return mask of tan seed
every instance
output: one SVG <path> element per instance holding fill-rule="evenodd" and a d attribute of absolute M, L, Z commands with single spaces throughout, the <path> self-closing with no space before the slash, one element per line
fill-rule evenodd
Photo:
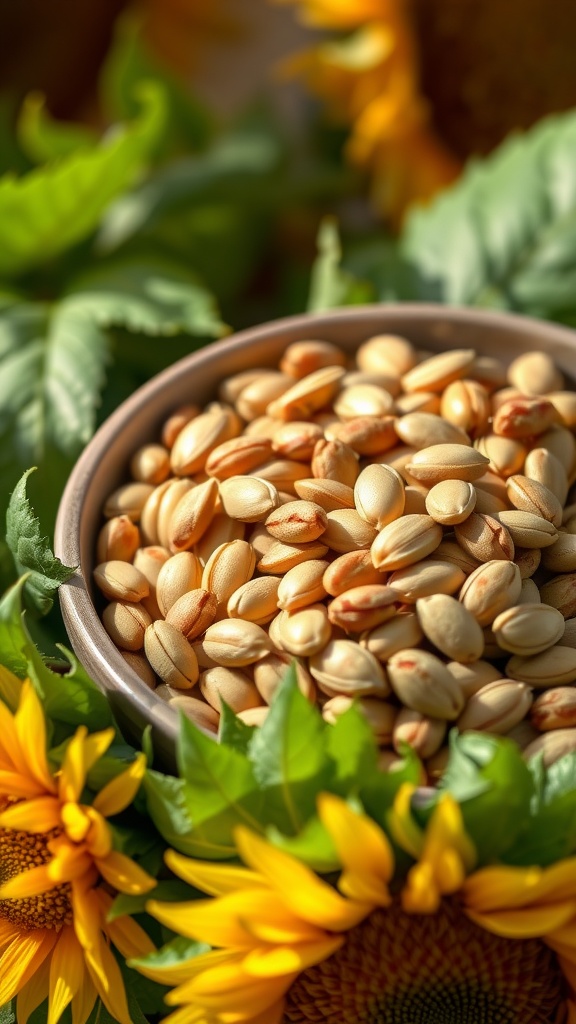
<path fill-rule="evenodd" d="M 115 601 L 106 606 L 102 614 L 102 621 L 108 635 L 119 648 L 130 651 L 138 651 L 143 647 L 145 631 L 152 621 L 151 617 L 142 604 L 126 603 Z"/>
<path fill-rule="evenodd" d="M 325 702 L 322 708 L 322 716 L 325 721 L 332 725 L 354 705 L 365 718 L 369 725 L 376 741 L 380 745 L 388 744 L 392 741 L 393 729 L 398 713 L 396 708 L 379 698 L 373 697 L 365 697 L 358 699 L 342 695 L 331 698 Z"/>
<path fill-rule="evenodd" d="M 464 698 L 457 682 L 440 659 L 426 651 L 418 649 L 405 649 L 394 654 L 387 662 L 387 671 L 392 688 L 404 706 L 430 717 L 453 720 L 459 716 L 464 706 Z"/>
<path fill-rule="evenodd" d="M 172 604 L 166 615 L 166 622 L 178 629 L 189 642 L 201 635 L 214 620 L 216 614 L 217 600 L 215 596 L 204 589 L 199 588 L 184 594 Z"/>
<path fill-rule="evenodd" d="M 170 518 L 168 533 L 168 548 L 175 553 L 189 549 L 199 540 L 210 524 L 214 516 L 218 497 L 218 482 L 213 479 L 209 479 L 194 488 L 182 497 L 176 506 Z"/>
<path fill-rule="evenodd" d="M 360 641 L 360 645 L 369 651 L 381 662 L 385 662 L 394 654 L 401 650 L 417 646 L 423 639 L 423 633 L 415 613 L 399 614 L 390 620 L 375 628 L 362 634 Z"/>
<path fill-rule="evenodd" d="M 522 354 L 512 361 L 508 368 L 508 381 L 526 395 L 547 395 L 551 391 L 559 390 L 564 386 L 563 375 L 556 367 L 551 357 L 546 353 L 539 351 L 535 351 Z"/>
<path fill-rule="evenodd" d="M 149 689 L 154 690 L 156 687 L 156 676 L 144 655 L 134 651 L 120 650 L 121 656 L 129 667 Z"/>
<path fill-rule="evenodd" d="M 404 374 L 402 378 L 402 387 L 405 392 L 422 391 L 442 392 L 452 381 L 466 376 L 468 369 L 473 365 L 476 353 L 472 350 L 452 350 L 428 358 Z"/>
<path fill-rule="evenodd" d="M 405 515 L 384 527 L 373 541 L 371 548 L 371 555 L 375 567 L 382 571 L 399 569 L 419 561 L 435 550 L 442 540 L 442 528 L 427 515 Z"/>
<path fill-rule="evenodd" d="M 524 467 L 524 475 L 544 485 L 554 493 L 563 506 L 566 501 L 568 490 L 568 481 L 565 468 L 555 455 L 543 448 L 534 448 L 526 456 Z"/>
<path fill-rule="evenodd" d="M 492 734 L 505 735 L 527 715 L 532 705 L 532 694 L 529 686 L 523 683 L 507 679 L 499 679 L 488 684 L 470 696 L 463 712 L 456 723 L 460 733 L 471 730 L 488 732 Z"/>
<path fill-rule="evenodd" d="M 284 650 L 299 657 L 311 657 L 323 649 L 331 639 L 332 631 L 325 606 L 321 604 L 315 604 L 294 612 L 282 611 L 278 618 L 278 632 Z"/>
<path fill-rule="evenodd" d="M 287 503 L 271 513 L 264 522 L 269 533 L 278 540 L 288 543 L 304 543 L 316 540 L 325 532 L 328 524 L 327 514 L 322 507 L 312 502 L 300 500 Z"/>
<path fill-rule="evenodd" d="M 500 559 L 509 560 L 513 559 L 515 551 L 514 545 L 511 535 L 504 525 L 492 517 L 476 513 L 472 513 L 463 523 L 455 525 L 454 531 L 458 542 L 463 550 L 479 561 L 484 562 Z"/>
<path fill-rule="evenodd" d="M 516 509 L 538 515 L 547 520 L 558 528 L 562 523 L 562 507 L 556 495 L 546 486 L 523 475 L 513 475 L 507 479 L 506 488 L 509 499 Z"/>
<path fill-rule="evenodd" d="M 576 723 L 576 688 L 572 686 L 561 686 L 563 687 L 549 689 L 540 695 L 532 706 L 530 717 L 533 726 L 540 731 L 546 731 L 574 727 Z"/>
<path fill-rule="evenodd" d="M 565 625 L 563 615 L 557 610 L 543 603 L 517 605 L 509 608 L 497 616 L 491 625 L 498 647 L 515 654 L 526 657 L 540 653 L 562 640 Z"/>
<path fill-rule="evenodd" d="M 146 656 L 155 672 L 164 683 L 179 689 L 190 689 L 198 680 L 198 664 L 193 650 L 182 634 L 175 626 L 160 620 L 149 625 L 145 634 L 144 644 Z"/>
<path fill-rule="evenodd" d="M 387 584 L 397 595 L 398 600 L 411 604 L 415 603 L 418 599 L 439 593 L 444 594 L 455 594 L 463 584 L 466 578 L 464 572 L 453 564 L 432 559 L 424 559 L 416 563 L 394 572 L 388 579 Z"/>
<path fill-rule="evenodd" d="M 341 380 L 345 372 L 341 366 L 329 366 L 318 369 L 304 377 L 290 387 L 279 397 L 268 405 L 266 410 L 268 414 L 282 420 L 304 420 L 310 418 L 313 413 L 330 404 L 339 389 Z"/>
<path fill-rule="evenodd" d="M 126 515 L 121 515 L 109 519 L 99 532 L 97 543 L 97 559 L 99 563 L 115 560 L 131 562 L 140 544 L 140 531 L 133 521 Z"/>
<path fill-rule="evenodd" d="M 274 371 L 267 370 L 260 373 L 245 385 L 237 396 L 234 403 L 237 411 L 244 420 L 250 422 L 265 414 L 271 402 L 279 398 L 288 391 L 292 384 L 292 380 L 288 375 Z"/>
<path fill-rule="evenodd" d="M 425 505 L 427 513 L 437 522 L 443 525 L 452 525 L 463 522 L 474 510 L 477 498 L 477 493 L 474 487 L 470 482 L 454 479 L 447 479 L 439 482 L 432 487 L 425 498 Z"/>
<path fill-rule="evenodd" d="M 322 540 L 330 549 L 339 553 L 345 553 L 360 549 L 368 549 L 374 541 L 377 535 L 376 529 L 362 518 L 355 509 L 340 509 L 327 513 L 327 527 L 322 536 Z"/>
<path fill-rule="evenodd" d="M 262 706 L 262 700 L 253 682 L 242 670 L 220 666 L 205 670 L 200 676 L 199 688 L 204 698 L 210 706 L 220 713 L 223 700 L 236 714 L 249 708 Z"/>
<path fill-rule="evenodd" d="M 343 420 L 352 419 L 359 416 L 381 416 L 389 414 L 392 410 L 394 403 L 392 395 L 381 387 L 368 383 L 344 386 L 334 401 L 334 411 Z"/>
<path fill-rule="evenodd" d="M 389 695 L 390 688 L 382 666 L 370 652 L 352 641 L 336 639 L 328 643 L 324 649 L 310 659 L 310 671 L 322 691 L 330 696 L 343 695 L 374 695 L 385 697 Z"/>
<path fill-rule="evenodd" d="M 451 596 L 444 594 L 437 594 L 418 599 L 416 603 L 416 610 L 421 627 L 428 640 L 439 650 L 451 659 L 466 663 L 478 660 L 482 655 L 484 644 L 482 629 L 474 617 L 464 606 Z"/>
<path fill-rule="evenodd" d="M 499 613 L 518 603 L 521 591 L 521 575 L 518 566 L 512 562 L 497 559 L 488 561 L 473 571 L 464 583 L 460 592 L 460 600 L 464 606 L 475 618 L 481 627 L 490 625 Z"/>
<path fill-rule="evenodd" d="M 208 626 L 202 644 L 205 653 L 215 662 L 224 666 L 241 667 L 251 664 L 268 654 L 271 649 L 271 644 L 268 636 L 262 628 L 256 624 L 248 621 L 237 619 L 226 619 Z"/>
<path fill-rule="evenodd" d="M 570 533 L 559 533 L 557 537 L 556 543 L 550 548 L 543 552 L 542 559 L 542 564 L 544 568 L 555 573 L 565 572 L 572 572 L 576 570 L 576 534 Z"/>
<path fill-rule="evenodd" d="M 558 413 L 552 403 L 544 398 L 514 398 L 502 405 L 497 411 L 493 419 L 493 430 L 495 434 L 516 439 L 530 438 L 540 435 L 559 419 Z"/>
<path fill-rule="evenodd" d="M 324 445 L 323 430 L 318 424 L 302 421 L 294 421 L 276 426 L 271 442 L 272 451 L 281 458 L 299 461 L 308 462 L 312 459 L 316 444 L 321 441 Z"/>
<path fill-rule="evenodd" d="M 372 629 L 394 616 L 397 609 L 397 595 L 390 587 L 382 585 L 366 585 L 352 588 L 339 595 L 328 606 L 328 616 L 331 623 L 342 628 L 347 632 L 355 633 Z"/>
<path fill-rule="evenodd" d="M 162 428 L 162 433 L 161 437 L 162 443 L 166 448 L 171 449 L 178 435 L 184 427 L 189 422 L 200 413 L 200 407 L 191 404 L 179 406 L 175 411 L 165 422 Z"/>
<path fill-rule="evenodd" d="M 156 595 L 162 615 L 166 616 L 173 604 L 184 594 L 200 588 L 202 577 L 202 567 L 196 556 L 190 552 L 183 552 L 172 556 L 161 567 L 158 574 L 156 589 Z"/>
<path fill-rule="evenodd" d="M 269 438 L 240 436 L 224 442 L 215 448 L 208 456 L 205 467 L 206 473 L 221 481 L 230 477 L 248 473 L 270 460 L 272 455 L 272 444 Z"/>
<path fill-rule="evenodd" d="M 263 699 L 267 704 L 271 703 L 278 688 L 281 684 L 290 666 L 294 666 L 298 688 L 311 703 L 316 701 L 316 688 L 314 682 L 303 661 L 289 654 L 276 650 L 256 662 L 252 667 L 255 686 Z"/>
<path fill-rule="evenodd" d="M 537 756 L 541 758 L 542 767 L 546 768 L 568 754 L 576 752 L 576 730 L 568 728 L 546 732 L 531 743 L 524 749 L 523 754 L 524 760 L 529 761 Z"/>
<path fill-rule="evenodd" d="M 403 337 L 392 335 L 376 335 L 360 345 L 356 353 L 356 361 L 361 370 L 389 374 L 394 377 L 401 376 L 409 371 L 417 362 L 417 353 L 412 343 Z"/>
<path fill-rule="evenodd" d="M 193 722 L 203 732 L 210 735 L 215 735 L 218 730 L 220 716 L 212 707 L 196 697 L 188 696 L 188 693 L 169 697 L 168 703 L 175 711 L 180 712 Z"/>
<path fill-rule="evenodd" d="M 211 412 L 204 412 L 190 421 L 181 431 L 178 435 L 171 450 L 170 459 L 172 472 L 178 476 L 188 476 L 202 470 L 211 451 L 219 445 L 239 433 L 235 418 L 228 412 L 222 409 L 218 409 Z"/>
<path fill-rule="evenodd" d="M 226 479 L 220 486 L 220 496 L 224 510 L 229 517 L 247 523 L 252 523 L 265 520 L 270 513 L 279 507 L 280 501 L 277 489 L 275 485 L 256 476 L 240 475 Z"/>
<path fill-rule="evenodd" d="M 206 563 L 202 575 L 202 587 L 213 594 L 217 602 L 216 616 L 220 618 L 226 615 L 227 603 L 235 591 L 252 578 L 255 568 L 256 558 L 254 550 L 251 544 L 242 540 L 234 540 L 223 544 L 214 551 Z"/>
<path fill-rule="evenodd" d="M 478 438 L 474 443 L 475 448 L 489 460 L 489 467 L 491 472 L 505 478 L 511 475 L 522 472 L 526 457 L 526 446 L 519 440 L 504 437 L 491 433 Z"/>
<path fill-rule="evenodd" d="M 515 655 L 506 663 L 506 674 L 513 679 L 518 679 L 538 689 L 570 683 L 576 681 L 576 650 L 559 644 L 529 658 Z"/>
<path fill-rule="evenodd" d="M 170 455 L 168 449 L 158 444 L 149 444 L 138 449 L 132 457 L 130 464 L 130 473 L 135 480 L 145 483 L 157 485 L 167 479 L 170 471 Z"/>
<path fill-rule="evenodd" d="M 144 575 L 136 568 L 125 561 L 112 560 L 99 564 L 94 570 L 94 581 L 102 593 L 110 600 L 118 600 L 138 603 L 149 594 L 150 589 L 148 581 Z"/>
<path fill-rule="evenodd" d="M 346 354 L 335 345 L 329 342 L 313 339 L 294 342 L 287 347 L 280 362 L 280 370 L 294 379 L 301 379 L 316 371 L 325 367 L 338 366 L 346 366 Z"/>
<path fill-rule="evenodd" d="M 426 759 L 434 755 L 440 748 L 445 738 L 447 730 L 446 720 L 425 716 L 420 712 L 407 708 L 403 708 L 399 711 L 394 725 L 393 736 L 393 742 L 394 748 L 398 753 L 402 753 L 402 745 L 408 743 L 421 759 Z"/>
<path fill-rule="evenodd" d="M 490 683 L 502 679 L 502 674 L 496 667 L 486 660 L 479 660 L 473 663 L 465 665 L 457 661 L 451 661 L 446 666 L 450 673 L 458 682 L 466 700 Z"/>
<path fill-rule="evenodd" d="M 576 616 L 576 573 L 567 573 L 555 577 L 544 584 L 540 589 L 541 601 L 559 610 L 565 619 L 570 619 Z"/>
<path fill-rule="evenodd" d="M 405 501 L 404 486 L 401 476 L 393 469 L 385 465 L 373 464 L 364 468 L 358 477 L 354 486 L 354 499 L 356 510 L 361 517 L 372 526 L 379 530 L 403 514 Z"/>
<path fill-rule="evenodd" d="M 475 438 L 486 432 L 491 411 L 490 399 L 488 389 L 481 384 L 474 380 L 458 380 L 451 383 L 443 392 L 440 411 L 443 418 L 467 433 L 471 438 Z"/>
<path fill-rule="evenodd" d="M 316 442 L 312 455 L 311 468 L 313 477 L 320 479 L 329 479 L 337 481 L 349 487 L 354 487 L 360 471 L 358 456 L 350 446 L 340 441 L 334 440 L 330 441 L 323 437 Z"/>
<path fill-rule="evenodd" d="M 125 516 L 135 523 L 139 521 L 144 506 L 154 489 L 153 485 L 145 483 L 128 483 L 117 488 L 106 500 L 103 511 L 105 518 L 110 519 L 114 517 Z"/>
<path fill-rule="evenodd" d="M 454 444 L 470 446 L 470 439 L 466 432 L 436 414 L 420 411 L 416 411 L 400 417 L 395 424 L 395 429 L 398 436 L 405 444 L 417 449 L 421 449 L 440 444 Z"/>
<path fill-rule="evenodd" d="M 229 618 L 239 618 L 251 621 L 261 625 L 268 623 L 278 612 L 278 593 L 281 577 L 265 576 L 249 580 L 236 589 L 229 598 L 227 604 L 227 613 Z"/>
<path fill-rule="evenodd" d="M 296 566 L 310 559 L 322 559 L 328 550 L 327 545 L 318 541 L 305 544 L 288 544 L 278 541 L 274 541 L 257 562 L 256 567 L 259 572 L 273 575 L 286 572 Z"/>
<path fill-rule="evenodd" d="M 393 416 L 386 416 L 378 417 L 364 416 L 348 420 L 344 422 L 335 422 L 325 428 L 325 435 L 328 440 L 338 440 L 352 448 L 358 455 L 365 456 L 378 455 L 394 447 L 397 441 L 397 436 L 395 430 L 395 421 Z"/>
<path fill-rule="evenodd" d="M 295 482 L 294 487 L 297 494 L 300 498 L 317 504 L 327 512 L 333 511 L 343 508 L 354 509 L 354 492 L 352 487 L 335 480 L 320 478 L 305 478 Z"/>
<path fill-rule="evenodd" d="M 280 609 L 293 611 L 323 600 L 327 592 L 323 580 L 324 575 L 329 567 L 329 563 L 321 559 L 311 559 L 289 569 L 280 580 L 277 589 L 277 604 Z M 272 581 L 276 577 L 269 577 Z"/>
<path fill-rule="evenodd" d="M 472 482 L 482 476 L 488 467 L 489 459 L 473 448 L 460 444 L 436 444 L 415 453 L 411 461 L 407 464 L 406 468 L 410 476 L 430 486 L 443 480 L 456 479 Z"/>
<path fill-rule="evenodd" d="M 361 549 L 356 551 L 351 551 L 341 555 L 328 565 L 324 573 L 323 584 L 327 593 L 335 597 L 352 587 L 374 584 L 379 584 L 383 582 L 383 574 L 375 568 L 369 549 Z"/>

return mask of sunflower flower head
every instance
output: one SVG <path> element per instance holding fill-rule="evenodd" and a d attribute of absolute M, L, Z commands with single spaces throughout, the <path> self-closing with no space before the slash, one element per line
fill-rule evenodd
<path fill-rule="evenodd" d="M 147 892 L 156 882 L 132 860 L 114 848 L 113 833 L 107 819 L 121 812 L 133 801 L 146 767 L 141 755 L 100 790 L 91 802 L 86 802 L 86 775 L 108 749 L 114 737 L 113 728 L 92 734 L 81 725 L 69 741 L 60 768 L 53 772 L 47 756 L 46 720 L 32 683 L 13 679 L 12 693 L 20 687 L 19 703 L 14 713 L 0 700 L 0 1006 L 18 995 L 19 1022 L 24 1022 L 31 1011 L 49 996 L 48 1024 L 55 1024 L 68 1004 L 72 1005 L 73 1024 L 83 1024 L 98 995 L 121 1024 L 128 1024 L 130 1017 L 120 971 L 110 948 L 110 941 L 125 955 L 138 955 L 154 948 L 144 931 L 129 918 L 105 920 L 112 901 L 110 890 L 133 894 Z"/>

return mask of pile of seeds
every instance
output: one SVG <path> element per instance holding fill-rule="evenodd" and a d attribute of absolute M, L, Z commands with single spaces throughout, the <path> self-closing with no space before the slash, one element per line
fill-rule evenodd
<path fill-rule="evenodd" d="M 357 699 L 381 747 L 381 766 L 392 767 L 404 740 L 416 749 L 432 780 L 441 774 L 447 758 L 446 736 L 450 726 L 511 736 L 529 757 L 540 751 L 549 764 L 576 746 L 576 497 L 569 491 L 576 478 L 576 397 L 548 355 L 536 351 L 518 357 L 506 370 L 498 360 L 460 349 L 432 356 L 397 336 L 376 336 L 360 345 L 352 368 L 345 353 L 329 342 L 310 340 L 289 345 L 277 370 L 255 368 L 224 380 L 216 400 L 203 410 L 191 405 L 176 410 L 163 426 L 161 443 L 144 445 L 130 460 L 131 481 L 109 495 L 98 540 L 95 582 L 108 602 L 101 618 L 128 664 L 158 695 L 209 731 L 217 731 L 222 697 L 247 724 L 261 724 L 287 666 L 295 659 L 300 688 L 331 723 Z"/>

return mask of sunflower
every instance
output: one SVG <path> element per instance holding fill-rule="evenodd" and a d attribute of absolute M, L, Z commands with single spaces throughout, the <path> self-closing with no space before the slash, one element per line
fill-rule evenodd
<path fill-rule="evenodd" d="M 87 773 L 113 742 L 113 728 L 89 735 L 82 725 L 68 742 L 60 770 L 52 772 L 46 753 L 46 723 L 40 702 L 30 681 L 22 683 L 2 669 L 2 695 L 14 698 L 19 693 L 18 707 L 13 713 L 0 699 L 0 1006 L 18 996 L 18 1022 L 24 1024 L 32 1011 L 48 997 L 48 1024 L 55 1024 L 70 1003 L 73 1024 L 84 1024 L 98 995 L 111 1015 L 122 1024 L 131 1024 L 121 972 L 109 945 L 113 944 L 124 957 L 148 954 L 154 947 L 146 934 L 132 919 L 124 916 L 107 922 L 113 891 L 135 894 L 146 892 L 157 883 L 129 858 L 114 849 L 112 831 L 106 819 L 119 813 L 133 800 L 146 766 L 141 755 L 97 793 L 91 804 L 82 802 Z"/>
<path fill-rule="evenodd" d="M 311 89 L 327 102 L 330 111 L 341 123 L 352 126 L 346 153 L 351 160 L 372 169 L 374 200 L 383 212 L 397 219 L 411 202 L 429 197 L 453 179 L 470 153 L 487 153 L 512 130 L 528 127 L 549 112 L 568 109 L 576 103 L 576 71 L 571 44 L 576 26 L 576 9 L 571 3 L 557 3 L 552 18 L 547 0 L 511 0 L 507 3 L 471 0 L 278 0 L 296 5 L 301 19 L 310 27 L 337 32 L 291 62 L 291 68 L 303 76 Z"/>
<path fill-rule="evenodd" d="M 342 870 L 335 887 L 294 857 L 240 826 L 236 831 L 237 848 L 245 866 L 206 864 L 169 851 L 166 861 L 175 873 L 213 898 L 174 905 L 151 900 L 147 908 L 157 919 L 181 935 L 216 947 L 194 958 L 166 965 L 152 958 L 133 962 L 138 970 L 157 981 L 176 986 L 165 999 L 177 1008 L 166 1020 L 172 1024 L 415 1024 L 575 1024 L 576 1006 L 572 996 L 576 980 L 576 858 L 569 858 L 547 869 L 494 866 L 474 871 L 475 849 L 465 831 L 459 806 L 449 794 L 440 795 L 425 830 L 419 826 L 412 813 L 413 786 L 402 784 L 387 819 L 394 843 L 414 860 L 402 882 L 396 875 L 393 848 L 380 825 L 339 797 L 324 793 L 318 799 L 318 815 L 334 846 Z"/>

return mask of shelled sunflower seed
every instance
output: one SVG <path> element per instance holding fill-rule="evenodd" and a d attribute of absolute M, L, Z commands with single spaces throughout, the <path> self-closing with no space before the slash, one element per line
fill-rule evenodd
<path fill-rule="evenodd" d="M 295 664 L 299 688 L 331 724 L 356 700 L 378 742 L 382 769 L 393 767 L 404 742 L 412 743 L 434 785 L 447 761 L 447 735 L 451 726 L 508 736 L 530 756 L 541 751 L 548 764 L 576 746 L 576 397 L 547 353 L 528 352 L 508 367 L 466 348 L 433 355 L 419 353 L 409 339 L 384 335 L 365 340 L 353 361 L 333 343 L 312 339 L 288 345 L 277 369 L 257 368 L 226 378 L 207 407 L 182 406 L 165 421 L 158 441 L 140 446 L 130 461 L 130 479 L 107 498 L 93 579 L 107 603 L 101 616 L 106 630 L 143 683 L 210 732 L 217 732 L 221 698 L 249 725 L 260 724 L 288 665 Z"/>

